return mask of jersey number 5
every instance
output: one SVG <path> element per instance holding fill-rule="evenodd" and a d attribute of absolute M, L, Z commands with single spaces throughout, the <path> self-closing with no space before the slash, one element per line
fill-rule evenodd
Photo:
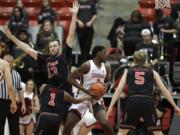
<path fill-rule="evenodd" d="M 135 72 L 135 84 L 139 85 L 143 85 L 145 83 L 145 79 L 144 78 L 145 72 Z"/>
<path fill-rule="evenodd" d="M 54 106 L 55 106 L 55 100 L 56 94 L 55 93 L 51 93 L 50 96 L 50 101 L 48 103 L 49 105 Z"/>

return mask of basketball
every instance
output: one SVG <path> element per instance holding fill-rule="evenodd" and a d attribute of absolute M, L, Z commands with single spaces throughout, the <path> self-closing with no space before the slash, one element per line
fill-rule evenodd
<path fill-rule="evenodd" d="M 103 96 L 105 94 L 106 90 L 105 86 L 101 83 L 94 83 L 93 85 L 92 83 L 90 90 L 91 88 L 91 93 L 93 93 L 93 94 L 98 96 L 99 97 Z"/>

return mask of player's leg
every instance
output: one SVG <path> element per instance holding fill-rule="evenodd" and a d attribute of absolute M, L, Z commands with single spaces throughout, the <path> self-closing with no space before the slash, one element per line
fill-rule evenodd
<path fill-rule="evenodd" d="M 69 104 L 67 103 L 65 103 L 62 108 L 63 108 L 62 111 L 62 118 L 60 127 L 59 131 L 59 135 L 62 135 L 62 133 L 64 129 L 64 125 L 68 115 L 69 109 Z"/>
<path fill-rule="evenodd" d="M 61 123 L 59 130 L 59 135 L 62 135 L 62 131 L 64 130 L 64 123 L 65 122 Z"/>
<path fill-rule="evenodd" d="M 97 102 L 94 106 L 93 104 L 94 115 L 97 121 L 99 122 L 103 129 L 105 134 L 108 135 L 115 135 L 115 133 L 112 126 L 111 125 L 106 119 L 105 108 L 103 107 L 98 103 Z"/>
<path fill-rule="evenodd" d="M 83 125 L 81 125 L 78 135 L 89 135 L 87 134 L 91 132 L 91 131 L 94 127 L 95 126 L 86 127 L 84 123 Z"/>
<path fill-rule="evenodd" d="M 36 126 L 34 130 L 34 135 L 44 134 L 51 135 L 58 135 L 60 122 L 60 118 L 58 114 L 48 113 L 44 112 L 42 113 L 41 113 L 38 119 Z"/>
<path fill-rule="evenodd" d="M 119 130 L 118 135 L 127 135 L 130 130 L 132 130 L 136 129 L 137 124 L 138 125 L 140 117 L 141 112 L 138 107 L 140 107 L 136 98 L 135 99 L 130 97 L 126 102 L 125 105 L 124 111 L 122 115 L 122 117 L 120 121 L 121 125 L 120 123 L 120 127 Z"/>
<path fill-rule="evenodd" d="M 79 133 L 78 135 L 87 135 L 94 127 L 97 121 L 94 116 L 93 114 L 88 111 L 87 111 L 83 117 L 82 120 L 80 128 Z"/>
<path fill-rule="evenodd" d="M 82 124 L 82 118 L 76 125 L 73 129 L 72 134 L 74 135 L 78 135 L 80 128 L 80 127 Z"/>
<path fill-rule="evenodd" d="M 143 105 L 142 103 L 141 108 L 144 108 L 145 111 L 142 112 L 143 116 L 142 116 L 144 119 L 144 124 L 146 125 L 147 129 L 147 130 L 152 131 L 153 135 L 163 135 L 162 130 L 161 132 L 161 127 L 157 125 L 157 122 L 155 118 L 156 118 L 156 114 L 154 113 L 156 113 L 154 105 L 154 101 L 151 99 L 147 99 L 149 98 L 145 99 L 142 101 L 146 104 Z"/>
<path fill-rule="evenodd" d="M 127 135 L 129 131 L 129 129 L 122 129 L 120 128 L 117 135 Z"/>
<path fill-rule="evenodd" d="M 76 124 L 80 121 L 83 115 L 84 114 L 85 114 L 88 108 L 88 104 L 90 104 L 90 101 L 84 101 L 84 102 L 77 104 L 72 104 L 72 107 L 71 105 L 70 110 L 65 123 L 63 133 L 62 131 L 62 135 L 71 135 L 71 133 Z"/>
<path fill-rule="evenodd" d="M 79 113 L 77 113 L 73 112 L 75 111 L 70 111 L 68 115 L 67 119 L 64 126 L 64 131 L 63 129 L 62 135 L 71 135 L 71 132 L 72 130 L 75 126 L 81 119 L 81 116 L 77 114 Z"/>

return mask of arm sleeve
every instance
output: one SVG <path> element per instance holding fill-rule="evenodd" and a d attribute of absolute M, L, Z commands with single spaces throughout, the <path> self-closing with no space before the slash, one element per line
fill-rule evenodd
<path fill-rule="evenodd" d="M 48 56 L 42 53 L 38 52 L 37 57 L 37 62 L 40 64 L 46 64 L 48 62 L 46 60 Z"/>

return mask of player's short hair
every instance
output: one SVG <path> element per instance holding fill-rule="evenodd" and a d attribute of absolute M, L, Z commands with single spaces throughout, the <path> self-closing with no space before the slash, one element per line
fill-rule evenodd
<path fill-rule="evenodd" d="M 143 50 L 139 50 L 141 51 L 135 51 L 134 56 L 134 60 L 136 64 L 141 65 L 145 64 L 147 55 L 146 56 L 146 52 Z"/>
<path fill-rule="evenodd" d="M 47 45 L 49 46 L 51 42 L 57 41 L 60 46 L 60 41 L 56 38 L 52 38 L 48 40 Z"/>
<path fill-rule="evenodd" d="M 50 79 L 50 84 L 57 87 L 61 84 L 63 83 L 61 76 L 57 74 L 56 74 L 52 75 L 52 77 Z"/>
<path fill-rule="evenodd" d="M 95 46 L 92 51 L 92 58 L 93 58 L 98 54 L 96 53 L 100 52 L 106 48 L 102 46 Z"/>

